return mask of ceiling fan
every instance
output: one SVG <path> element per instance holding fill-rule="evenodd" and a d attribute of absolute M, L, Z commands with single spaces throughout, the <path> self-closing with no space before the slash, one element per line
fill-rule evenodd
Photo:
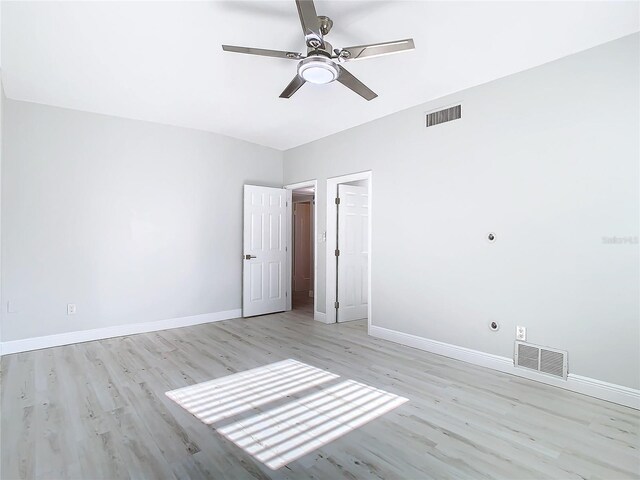
<path fill-rule="evenodd" d="M 375 93 L 344 68 L 340 63 L 410 50 L 415 48 L 413 39 L 409 39 L 373 44 L 348 47 L 340 49 L 332 49 L 332 45 L 323 38 L 332 30 L 333 22 L 329 17 L 317 15 L 313 0 L 295 0 L 307 47 L 307 56 L 297 52 L 283 51 L 226 45 L 222 45 L 223 51 L 298 60 L 297 74 L 281 94 L 279 98 L 289 98 L 305 83 L 324 84 L 337 81 L 369 101 L 377 97 Z"/>

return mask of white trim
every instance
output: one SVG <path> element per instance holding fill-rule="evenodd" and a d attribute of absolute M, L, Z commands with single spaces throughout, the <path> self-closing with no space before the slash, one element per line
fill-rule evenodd
<path fill-rule="evenodd" d="M 377 326 L 369 325 L 369 335 L 436 354 L 459 360 L 547 384 L 640 410 L 640 390 L 610 383 L 591 378 L 569 373 L 567 380 L 558 379 L 520 368 L 515 367 L 511 358 L 491 354 L 430 339 Z"/>
<path fill-rule="evenodd" d="M 317 202 L 312 206 L 314 218 L 314 234 L 313 247 L 314 269 L 313 286 L 314 292 L 317 290 L 318 272 L 317 254 L 318 250 L 318 216 L 317 201 L 318 197 L 317 180 L 315 179 L 283 186 L 285 189 L 292 190 L 312 186 L 314 189 L 314 202 Z M 291 272 L 293 264 L 291 258 L 291 254 L 293 242 L 293 227 L 291 227 L 288 239 L 290 247 L 289 250 L 289 266 L 288 264 L 289 277 L 287 287 L 289 294 L 289 302 L 291 301 L 292 290 L 292 277 Z M 314 302 L 314 319 L 322 321 L 326 323 L 325 314 L 318 311 L 317 304 L 317 296 L 313 296 Z M 288 221 L 291 222 L 291 213 L 290 211 Z M 291 304 L 288 303 L 288 310 L 291 310 Z M 322 320 L 320 320 L 320 316 L 324 316 Z"/>
<path fill-rule="evenodd" d="M 324 323 L 328 323 L 326 314 L 322 312 L 317 312 L 317 310 L 314 314 L 314 320 L 316 320 Z"/>
<path fill-rule="evenodd" d="M 156 321 L 122 325 L 43 336 L 3 342 L 0 345 L 0 353 L 4 355 L 59 346 L 117 337 L 196 325 L 238 318 L 242 316 L 242 309 L 231 310 Z"/>
<path fill-rule="evenodd" d="M 293 293 L 292 284 L 292 268 L 293 262 L 292 258 L 293 246 L 293 218 L 293 208 L 292 191 L 285 188 L 286 196 L 286 231 L 285 235 L 286 241 L 286 263 L 285 267 L 286 271 L 285 280 L 285 293 L 286 297 L 285 306 L 285 311 L 289 311 L 292 310 L 292 297 Z"/>
<path fill-rule="evenodd" d="M 310 179 L 312 180 L 308 180 L 291 184 L 285 185 L 284 188 L 293 190 L 311 186 L 316 187 L 317 187 L 317 179 Z M 314 190 L 314 191 L 314 196 L 318 195 L 316 190 Z"/>
<path fill-rule="evenodd" d="M 326 323 L 336 323 L 336 314 L 334 306 L 336 299 L 336 267 L 335 256 L 331 253 L 337 249 L 337 211 L 335 201 L 337 194 L 338 184 L 346 183 L 359 180 L 368 180 L 368 191 L 369 211 L 368 234 L 368 310 L 367 319 L 369 328 L 371 327 L 372 315 L 372 297 L 371 293 L 372 287 L 371 279 L 372 247 L 373 200 L 372 187 L 372 171 L 367 171 L 361 172 L 335 177 L 327 178 L 326 205 L 326 279 Z"/>

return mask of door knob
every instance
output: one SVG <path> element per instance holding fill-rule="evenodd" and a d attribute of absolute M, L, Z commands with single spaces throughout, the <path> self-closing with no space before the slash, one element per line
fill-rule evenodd
<path fill-rule="evenodd" d="M 244 256 L 245 261 L 246 260 L 249 260 L 254 258 L 258 258 L 256 256 L 250 255 L 249 256 L 248 254 Z"/>

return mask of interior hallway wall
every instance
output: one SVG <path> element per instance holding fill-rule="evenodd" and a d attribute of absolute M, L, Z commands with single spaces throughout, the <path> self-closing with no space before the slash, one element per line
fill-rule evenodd
<path fill-rule="evenodd" d="M 293 205 L 293 210 L 294 218 L 292 223 L 294 231 L 293 234 L 294 243 L 293 248 L 293 290 L 296 292 L 308 292 L 313 289 L 313 224 L 313 218 L 311 200 L 305 201 L 296 201 L 294 198 Z"/>

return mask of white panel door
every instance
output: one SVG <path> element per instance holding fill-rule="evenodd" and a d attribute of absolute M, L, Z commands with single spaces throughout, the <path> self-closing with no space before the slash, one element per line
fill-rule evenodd
<path fill-rule="evenodd" d="M 367 318 L 368 312 L 368 226 L 369 219 L 368 200 L 368 187 L 345 185 L 339 184 L 338 189 L 338 195 L 340 202 L 338 209 L 338 247 L 339 251 L 337 273 L 337 299 L 339 306 L 337 310 L 337 321 L 341 322 Z"/>
<path fill-rule="evenodd" d="M 243 240 L 244 246 L 243 267 L 243 316 L 246 317 L 282 311 L 286 310 L 287 254 L 287 207 L 291 191 L 283 189 L 257 186 L 244 185 L 244 225 Z"/>

